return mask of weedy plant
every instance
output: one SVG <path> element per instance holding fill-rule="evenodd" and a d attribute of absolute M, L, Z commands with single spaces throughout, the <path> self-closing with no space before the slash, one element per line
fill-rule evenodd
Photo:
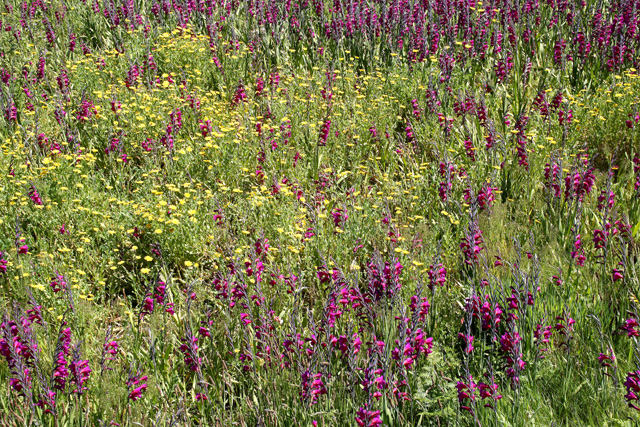
<path fill-rule="evenodd" d="M 3 1 L 0 19 L 0 288 L 1 426 L 53 426 L 427 426 L 636 425 L 640 419 L 640 345 L 638 235 L 640 228 L 640 170 L 638 58 L 640 5 L 636 0 L 496 1 L 193 0 Z"/>

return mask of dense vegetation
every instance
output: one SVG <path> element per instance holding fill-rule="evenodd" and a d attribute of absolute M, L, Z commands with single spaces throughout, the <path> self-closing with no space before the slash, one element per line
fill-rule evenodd
<path fill-rule="evenodd" d="M 638 81 L 640 1 L 636 0 L 489 0 L 333 0 L 84 0 L 3 0 L 0 18 L 0 298 L 0 426 L 62 426 L 257 426 L 636 425 L 640 417 L 640 347 L 638 234 L 640 230 L 640 85 Z"/>

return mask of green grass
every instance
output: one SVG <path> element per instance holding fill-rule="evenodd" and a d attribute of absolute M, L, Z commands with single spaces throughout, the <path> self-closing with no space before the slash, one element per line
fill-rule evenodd
<path fill-rule="evenodd" d="M 0 129 L 0 251 L 9 264 L 0 281 L 4 321 L 19 320 L 34 303 L 42 308 L 42 324 L 32 324 L 40 358 L 31 369 L 35 404 L 51 382 L 58 334 L 65 321 L 92 371 L 83 395 L 58 391 L 56 414 L 46 414 L 10 388 L 8 379 L 16 376 L 4 359 L 0 364 L 0 424 L 10 426 L 158 425 L 273 426 L 354 425 L 359 408 L 378 410 L 384 425 L 617 426 L 637 424 L 638 414 L 625 401 L 627 373 L 638 369 L 639 343 L 619 329 L 637 305 L 639 205 L 632 159 L 638 150 L 638 129 L 625 126 L 640 93 L 635 71 L 608 72 L 591 61 L 575 68 L 550 66 L 555 38 L 570 31 L 564 27 L 540 33 L 528 82 L 523 83 L 524 44 L 516 45 L 513 74 L 504 82 L 496 80 L 493 61 L 471 60 L 453 69 L 450 80 L 438 84 L 442 69 L 436 56 L 411 64 L 408 49 L 391 51 L 383 41 L 358 36 L 324 44 L 324 55 L 318 53 L 321 38 L 294 38 L 279 24 L 258 36 L 242 5 L 229 14 L 228 21 L 211 43 L 203 17 L 195 17 L 190 25 L 178 29 L 175 15 L 128 32 L 87 5 L 72 0 L 56 32 L 72 28 L 93 53 L 69 52 L 60 36 L 56 46 L 47 46 L 43 27 L 32 40 L 0 34 L 0 45 L 6 46 L 0 65 L 18 77 L 2 87 L 2 103 L 14 96 L 19 108 L 17 121 L 4 120 Z M 404 341 L 412 295 L 428 298 L 430 310 L 420 327 L 433 341 L 432 353 L 418 357 L 410 370 L 392 358 L 392 349 Z M 551 196 L 545 185 L 545 165 L 557 159 L 563 176 L 593 167 L 595 185 L 582 200 Z M 401 263 L 400 290 L 357 307 L 339 302 L 342 288 L 366 294 L 376 264 L 380 270 Z M 477 395 L 472 414 L 461 409 L 456 383 L 471 374 L 478 384 L 492 371 L 502 397 L 492 409 Z M 509 377 L 500 339 L 507 331 L 518 332 L 524 367 L 517 382 Z M 532 103 L 540 91 L 549 89 L 548 96 L 563 93 L 562 110 L 572 110 L 573 122 L 560 126 L 556 113 L 546 120 Z M 483 101 L 495 132 L 495 147 L 486 150 L 487 129 L 475 114 L 456 115 L 456 103 L 465 98 Z M 494 333 L 482 327 L 481 315 L 471 316 L 470 297 L 500 305 L 504 314 Z M 30 112 L 20 76 L 22 67 L 34 76 L 40 55 L 48 58 L 44 77 L 27 85 L 36 95 Z M 467 264 L 460 244 L 476 227 L 483 232 L 478 262 Z M 556 327 L 560 316 L 576 320 L 567 337 L 554 329 L 548 344 L 535 338 L 536 325 Z M 301 397 L 304 373 L 321 374 L 325 393 L 314 399 Z M 594 247 L 593 230 L 604 228 L 603 219 L 620 231 L 609 239 L 606 259 Z M 361 383 L 379 367 L 390 385 L 377 400 Z M 516 120 L 526 114 L 527 168 L 518 163 Z M 199 369 L 191 370 L 181 347 L 192 334 L 198 337 Z M 166 283 L 165 302 L 142 317 L 145 297 L 154 295 L 158 281 Z M 156 64 L 128 88 L 124 82 L 132 64 L 142 65 L 151 53 Z M 141 400 L 133 401 L 126 380 L 138 372 L 149 377 Z M 455 165 L 447 201 L 439 196 L 441 162 Z M 101 361 L 107 330 L 118 343 L 118 353 L 102 372 Z M 183 116 L 171 149 L 160 141 L 177 109 Z M 484 209 L 464 195 L 493 187 L 496 200 Z M 429 289 L 429 269 L 441 263 L 447 270 L 446 285 Z M 597 206 L 601 189 L 615 192 L 615 205 L 604 216 Z M 239 282 L 246 287 L 232 308 L 219 289 L 226 280 L 229 294 Z M 88 120 L 75 119 L 83 100 L 90 100 L 96 108 Z M 579 233 L 586 261 L 579 267 L 571 255 Z M 429 112 L 426 88 L 436 88 L 441 105 Z M 331 298 L 345 312 L 332 324 L 327 320 Z M 55 294 L 50 284 L 57 275 L 63 276 L 69 290 Z M 325 119 L 332 120 L 326 147 L 317 144 Z M 612 349 L 615 365 L 604 369 L 597 357 Z M 459 334 L 474 334 L 474 351 L 467 354 Z M 57 89 L 62 68 L 69 70 L 69 91 Z M 406 381 L 407 401 L 393 391 L 393 381 Z M 347 337 L 347 350 L 332 349 L 331 338 Z M 41 133 L 61 148 L 53 151 L 37 142 Z M 285 350 L 284 341 L 298 339 L 303 342 L 296 352 Z M 335 278 L 322 283 L 318 271 L 336 271 Z M 521 309 L 508 310 L 512 288 Z M 475 161 L 466 153 L 464 140 L 473 141 Z M 54 116 L 56 105 L 68 113 L 59 124 Z M 150 4 L 139 4 L 144 19 L 151 19 Z M 29 197 L 32 186 L 38 190 L 42 206 Z M 624 279 L 613 281 L 613 268 L 623 269 Z M 418 119 L 411 111 L 414 98 L 422 110 Z M 271 249 L 261 253 L 255 244 L 267 241 Z M 376 339 L 385 341 L 384 351 L 374 352 Z M 234 102 L 241 84 L 247 99 Z M 345 222 L 333 220 L 338 211 L 349 215 Z M 141 143 L 150 137 L 155 143 L 149 152 Z M 256 95 L 259 77 L 264 83 L 263 95 Z M 277 88 L 269 83 L 275 73 L 281 78 Z M 175 315 L 166 314 L 167 303 L 174 303 Z M 535 304 L 527 305 L 528 291 L 535 295 Z M 257 281 L 258 259 L 265 268 Z M 17 253 L 22 244 L 29 246 L 28 254 Z M 355 352 L 354 333 L 363 343 Z M 14 12 L 6 21 L 19 25 Z M 197 334 L 205 326 L 211 336 Z M 208 119 L 212 128 L 202 136 Z"/>

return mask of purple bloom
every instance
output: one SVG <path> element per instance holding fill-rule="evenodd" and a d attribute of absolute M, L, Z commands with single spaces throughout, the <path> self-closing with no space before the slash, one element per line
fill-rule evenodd
<path fill-rule="evenodd" d="M 42 200 L 38 191 L 34 185 L 33 184 L 29 190 L 29 197 L 33 203 L 34 204 L 38 206 L 42 206 Z"/>
<path fill-rule="evenodd" d="M 55 399 L 56 393 L 51 390 L 48 390 L 45 395 L 42 396 L 36 404 L 36 406 L 44 409 L 44 414 L 51 414 L 55 413 L 56 402 Z"/>
<path fill-rule="evenodd" d="M 5 274 L 7 270 L 8 261 L 4 258 L 5 254 L 4 252 L 0 251 L 0 274 Z"/>
<path fill-rule="evenodd" d="M 129 399 L 133 401 L 135 401 L 141 398 L 143 394 L 143 393 L 147 388 L 147 384 L 142 384 L 142 385 L 132 390 L 130 394 L 129 395 Z"/>
<path fill-rule="evenodd" d="M 133 401 L 140 399 L 147 388 L 146 380 L 149 378 L 145 375 L 141 376 L 137 375 L 130 377 L 127 381 L 127 388 L 130 389 L 133 387 L 135 387 L 129 394 L 128 398 Z"/>
<path fill-rule="evenodd" d="M 640 409 L 636 404 L 639 400 L 638 395 L 640 395 L 640 371 L 633 372 L 629 372 L 626 379 L 624 383 L 627 389 L 627 393 L 624 398 L 627 400 L 629 407 L 640 411 Z M 631 403 L 635 401 L 636 403 Z"/>
<path fill-rule="evenodd" d="M 356 413 L 356 417 L 355 420 L 359 427 L 377 427 L 382 425 L 382 420 L 380 417 L 380 411 L 371 411 L 366 407 L 360 407 Z"/>
<path fill-rule="evenodd" d="M 468 353 L 468 354 L 472 352 L 474 348 L 472 344 L 474 340 L 474 336 L 472 335 L 468 335 L 461 333 L 459 333 L 458 337 L 462 339 L 465 343 L 464 353 Z"/>

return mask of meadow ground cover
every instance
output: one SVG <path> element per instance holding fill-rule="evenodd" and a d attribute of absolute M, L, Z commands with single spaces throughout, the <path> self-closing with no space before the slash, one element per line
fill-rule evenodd
<path fill-rule="evenodd" d="M 0 306 L 0 426 L 62 426 L 415 426 L 637 425 L 640 418 L 640 345 L 638 236 L 640 229 L 640 85 L 638 81 L 640 3 L 636 0 L 346 1 L 298 0 L 2 1 L 0 19 Z"/>

